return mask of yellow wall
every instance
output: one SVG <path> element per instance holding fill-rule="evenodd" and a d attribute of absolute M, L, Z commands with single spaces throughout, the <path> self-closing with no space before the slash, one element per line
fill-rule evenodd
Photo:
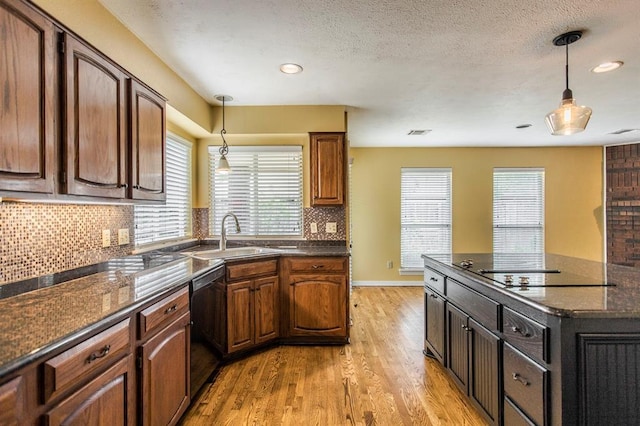
<path fill-rule="evenodd" d="M 357 281 L 397 281 L 422 279 L 414 276 L 399 276 L 398 271 L 400 264 L 400 171 L 402 167 L 451 167 L 453 172 L 452 203 L 452 246 L 455 253 L 492 252 L 492 180 L 494 167 L 543 167 L 545 171 L 545 248 L 548 252 L 601 261 L 603 257 L 603 213 L 602 208 L 603 180 L 601 147 L 560 147 L 551 148 L 351 148 L 350 155 L 354 160 L 352 168 L 353 189 L 351 206 L 353 233 L 353 279 Z M 386 263 L 393 260 L 394 269 L 386 269 Z"/>
<path fill-rule="evenodd" d="M 309 132 L 320 131 L 333 131 L 340 132 L 345 131 L 344 113 L 346 109 L 342 106 L 274 106 L 252 107 L 233 107 L 225 106 L 225 127 L 227 131 L 225 138 L 229 146 L 228 159 L 233 169 L 233 147 L 242 145 L 246 146 L 261 145 L 297 145 L 303 147 L 303 182 L 304 206 L 308 207 L 310 203 L 309 193 L 310 185 Z M 221 137 L 217 135 L 197 140 L 197 185 L 194 206 L 199 208 L 208 207 L 209 197 L 209 191 L 208 146 L 219 146 L 223 143 Z M 215 123 L 217 123 L 215 131 L 220 132 L 222 125 L 221 108 L 215 108 Z"/>
<path fill-rule="evenodd" d="M 96 0 L 33 0 L 33 2 L 70 29 L 138 78 L 168 99 L 168 103 L 202 129 L 209 131 L 213 128 L 211 106 L 181 78 L 163 62 L 145 45 Z"/>

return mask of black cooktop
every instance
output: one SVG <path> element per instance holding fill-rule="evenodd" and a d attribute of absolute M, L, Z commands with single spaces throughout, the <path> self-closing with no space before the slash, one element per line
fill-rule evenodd
<path fill-rule="evenodd" d="M 587 286 L 614 286 L 614 283 L 607 282 L 606 270 L 603 264 L 592 262 L 595 266 L 589 270 L 573 268 L 568 257 L 549 254 L 511 253 L 507 254 L 493 253 L 475 253 L 473 254 L 453 254 L 450 261 L 445 263 L 491 280 L 494 284 L 506 287 L 564 287 Z"/>

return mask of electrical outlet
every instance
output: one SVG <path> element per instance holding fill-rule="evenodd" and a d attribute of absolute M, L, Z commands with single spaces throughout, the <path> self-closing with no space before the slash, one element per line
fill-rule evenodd
<path fill-rule="evenodd" d="M 318 229 L 317 224 L 316 222 L 312 222 L 310 225 L 310 232 L 313 234 L 318 233 Z"/>
<path fill-rule="evenodd" d="M 129 236 L 129 231 L 128 227 L 123 229 L 119 229 L 118 232 L 118 244 L 121 245 L 129 244 L 130 241 Z"/>
<path fill-rule="evenodd" d="M 387 269 L 392 269 L 393 267 L 393 261 L 389 260 L 388 262 L 387 260 Z"/>
<path fill-rule="evenodd" d="M 111 244 L 111 237 L 109 228 L 104 230 L 102 230 L 102 247 L 109 247 Z"/>
<path fill-rule="evenodd" d="M 327 222 L 326 225 L 325 230 L 326 228 L 326 233 L 336 233 L 337 231 L 337 223 L 335 222 Z"/>

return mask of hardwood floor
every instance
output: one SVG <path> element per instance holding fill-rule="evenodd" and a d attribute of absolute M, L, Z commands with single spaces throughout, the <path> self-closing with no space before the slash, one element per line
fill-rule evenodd
<path fill-rule="evenodd" d="M 438 363 L 422 354 L 424 321 L 423 292 L 422 287 L 359 287 L 354 289 L 351 300 L 351 313 L 353 320 L 351 331 L 351 344 L 343 346 L 283 346 L 273 348 L 223 367 L 215 383 L 203 391 L 182 419 L 182 425 L 435 425 L 486 425 L 484 421 L 458 390 Z"/>

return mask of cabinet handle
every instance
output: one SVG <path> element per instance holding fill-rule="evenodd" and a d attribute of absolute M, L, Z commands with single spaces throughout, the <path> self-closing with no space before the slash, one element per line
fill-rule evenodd
<path fill-rule="evenodd" d="M 437 282 L 438 280 L 438 279 L 432 276 L 431 278 L 430 276 L 430 281 L 432 281 Z"/>
<path fill-rule="evenodd" d="M 323 267 L 322 265 L 312 265 L 312 268 L 315 269 L 319 269 Z"/>
<path fill-rule="evenodd" d="M 96 360 L 104 357 L 109 353 L 110 349 L 110 345 L 105 345 L 100 351 L 92 353 L 86 360 L 87 363 L 90 363 Z"/>
<path fill-rule="evenodd" d="M 128 184 L 126 183 L 119 185 L 120 189 L 121 188 L 127 189 L 128 188 Z"/>
<path fill-rule="evenodd" d="M 175 304 L 165 310 L 164 312 L 165 314 L 169 314 L 177 310 L 177 304 Z"/>
<path fill-rule="evenodd" d="M 436 299 L 439 297 L 435 294 L 433 293 L 432 292 L 429 296 L 434 299 Z"/>
<path fill-rule="evenodd" d="M 466 331 L 468 332 L 472 329 L 471 328 L 463 324 L 462 326 L 461 324 L 461 328 Z"/>
<path fill-rule="evenodd" d="M 514 381 L 517 381 L 521 383 L 525 386 L 529 386 L 530 384 L 531 383 L 519 374 L 517 373 L 512 373 L 512 377 Z"/>
<path fill-rule="evenodd" d="M 516 326 L 512 326 L 511 328 L 512 332 L 517 333 L 521 335 L 526 338 L 532 337 L 532 335 L 530 333 L 522 331 L 521 329 Z"/>
<path fill-rule="evenodd" d="M 139 189 L 142 188 L 138 185 L 133 185 L 133 188 L 135 189 Z"/>

